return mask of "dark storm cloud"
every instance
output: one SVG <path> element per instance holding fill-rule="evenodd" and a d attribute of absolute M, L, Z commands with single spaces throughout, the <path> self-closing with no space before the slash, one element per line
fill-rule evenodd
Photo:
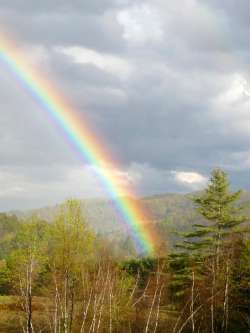
<path fill-rule="evenodd" d="M 151 194 L 169 191 L 185 191 L 197 188 L 177 181 L 173 172 L 193 172 L 206 176 L 214 166 L 223 166 L 231 173 L 234 186 L 242 186 L 250 166 L 248 156 L 250 137 L 246 128 L 250 127 L 248 87 L 250 72 L 249 53 L 250 20 L 247 1 L 168 1 L 164 0 L 146 1 L 106 1 L 10 1 L 0 1 L 0 16 L 8 30 L 18 33 L 20 46 L 30 51 L 29 57 L 46 56 L 40 63 L 43 72 L 47 74 L 83 120 L 89 122 L 99 138 L 122 164 L 123 168 L 135 178 L 141 194 Z M 1 208 L 19 206 L 25 201 L 24 206 L 49 204 L 51 200 L 60 201 L 67 193 L 88 195 L 92 185 L 88 169 L 83 177 L 79 175 L 80 161 L 79 154 L 69 146 L 64 136 L 57 127 L 20 87 L 13 83 L 13 78 L 4 71 L 0 80 L 1 102 L 0 121 L 2 126 L 0 146 L 1 177 L 6 177 L 11 185 L 9 192 L 6 184 Z M 80 192 L 75 181 L 78 175 L 86 187 L 86 193 Z M 76 46 L 82 48 L 84 59 L 77 59 L 78 51 L 69 49 Z M 38 191 L 32 200 L 25 190 L 26 186 L 29 191 Z M 45 196 L 49 188 L 54 188 L 50 195 Z"/>
<path fill-rule="evenodd" d="M 25 7 L 19 4 L 23 11 L 13 5 L 0 6 L 0 16 L 3 28 L 12 31 L 19 36 L 21 41 L 29 41 L 37 44 L 37 42 L 48 45 L 84 45 L 91 48 L 102 50 L 120 50 L 122 47 L 121 38 L 121 28 L 114 18 L 114 14 L 113 7 L 103 7 L 107 11 L 92 11 L 94 5 L 75 5 L 68 1 L 61 1 L 61 6 L 52 5 L 50 2 L 37 6 L 37 2 L 27 2 Z M 85 1 L 81 3 L 85 4 Z"/>
<path fill-rule="evenodd" d="M 73 0 L 69 1 L 65 0 L 56 0 L 52 1 L 48 0 L 41 1 L 25 0 L 12 0 L 11 2 L 7 0 L 1 0 L 1 7 L 5 9 L 21 12 L 27 13 L 43 13 L 43 12 L 47 13 L 53 11 L 57 12 L 65 11 L 69 12 L 79 10 L 85 13 L 102 13 L 107 10 L 111 8 L 116 8 L 126 4 L 128 1 L 105 0 L 99 1 L 101 0 L 93 0 L 89 1 Z"/>

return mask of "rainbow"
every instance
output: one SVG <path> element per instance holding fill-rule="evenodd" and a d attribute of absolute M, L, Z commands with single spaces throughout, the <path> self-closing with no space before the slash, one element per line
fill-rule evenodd
<path fill-rule="evenodd" d="M 31 68 L 27 61 L 14 44 L 13 38 L 5 37 L 0 36 L 0 60 L 3 65 L 7 67 L 14 77 L 36 101 L 42 108 L 63 131 L 68 139 L 78 150 L 86 162 L 93 166 L 106 191 L 111 199 L 115 202 L 116 208 L 122 217 L 122 219 L 135 243 L 137 250 L 146 255 L 153 255 L 157 244 L 157 238 L 151 225 L 149 220 L 137 200 L 132 199 L 131 188 L 128 194 L 118 180 L 113 171 L 116 170 L 115 164 L 106 152 L 102 143 L 78 117 L 62 96 L 59 95 L 55 88 L 49 81 L 44 79 L 40 73 Z"/>

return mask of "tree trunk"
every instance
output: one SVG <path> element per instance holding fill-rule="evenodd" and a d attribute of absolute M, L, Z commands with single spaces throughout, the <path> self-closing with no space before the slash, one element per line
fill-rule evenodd
<path fill-rule="evenodd" d="M 194 295 L 195 279 L 195 274 L 193 270 L 192 275 L 192 280 L 191 297 L 191 304 L 190 308 L 191 312 L 191 319 L 192 329 L 192 333 L 196 332 L 195 331 L 194 313 Z"/>
<path fill-rule="evenodd" d="M 29 265 L 27 268 L 27 278 L 26 282 L 27 286 L 26 291 L 27 289 L 26 296 L 26 301 L 27 307 L 26 305 L 27 311 L 27 333 L 33 333 L 32 316 L 32 310 L 33 312 L 32 305 L 32 282 L 33 264 L 33 260 L 31 257 Z"/>
<path fill-rule="evenodd" d="M 214 297 L 215 281 L 215 259 L 213 259 L 212 266 L 212 279 L 211 296 L 211 304 L 210 308 L 211 314 L 211 333 L 213 333 L 215 332 L 214 323 Z"/>
<path fill-rule="evenodd" d="M 227 333 L 228 327 L 228 306 L 229 288 L 229 259 L 227 260 L 226 269 L 226 281 L 225 286 L 224 299 L 223 310 L 223 314 L 222 331 L 226 333 Z"/>

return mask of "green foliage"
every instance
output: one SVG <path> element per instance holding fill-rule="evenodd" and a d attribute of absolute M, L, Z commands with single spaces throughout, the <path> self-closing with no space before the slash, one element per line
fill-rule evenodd
<path fill-rule="evenodd" d="M 80 270 L 82 266 L 94 259 L 95 253 L 95 238 L 93 233 L 89 230 L 82 214 L 81 208 L 78 201 L 74 200 L 68 200 L 65 205 L 62 205 L 59 213 L 55 218 L 54 222 L 50 228 L 50 237 L 49 248 L 50 258 L 49 262 L 51 267 L 57 268 L 60 270 L 75 272 Z"/>
<path fill-rule="evenodd" d="M 241 191 L 231 193 L 230 191 L 228 178 L 225 172 L 219 169 L 215 169 L 212 173 L 209 185 L 202 194 L 193 198 L 197 211 L 201 214 L 204 219 L 204 224 L 193 224 L 193 229 L 191 232 L 183 233 L 184 241 L 176 246 L 177 247 L 192 252 L 192 257 L 196 256 L 198 261 L 203 256 L 207 256 L 214 255 L 219 246 L 222 245 L 225 240 L 234 233 L 239 231 L 238 227 L 243 223 L 249 220 L 249 217 L 240 215 L 241 211 L 241 207 L 236 204 L 240 197 Z"/>
<path fill-rule="evenodd" d="M 4 213 L 0 213 L 0 260 L 2 259 L 6 259 L 6 258 L 9 254 L 13 245 L 14 247 L 13 240 L 21 225 L 20 221 L 19 221 L 15 215 L 8 215 Z"/>
<path fill-rule="evenodd" d="M 182 241 L 176 244 L 177 251 L 169 256 L 171 273 L 170 289 L 174 296 L 182 297 L 180 298 L 188 303 L 192 297 L 193 301 L 192 306 L 196 305 L 195 291 L 199 287 L 199 303 L 202 308 L 207 301 L 210 300 L 213 313 L 212 318 L 208 318 L 208 322 L 212 320 L 215 329 L 221 332 L 226 332 L 231 324 L 229 320 L 229 312 L 231 317 L 232 322 L 239 312 L 239 309 L 234 308 L 232 304 L 235 304 L 237 297 L 242 300 L 248 298 L 240 292 L 242 286 L 245 292 L 249 290 L 246 286 L 248 279 L 250 266 L 248 264 L 250 257 L 246 247 L 243 252 L 244 244 L 244 240 L 240 240 L 243 234 L 242 224 L 250 219 L 246 216 L 243 216 L 241 207 L 237 202 L 240 198 L 241 191 L 233 192 L 230 191 L 230 185 L 226 173 L 220 169 L 216 169 L 212 172 L 210 181 L 205 191 L 194 197 L 193 200 L 197 210 L 203 218 L 203 223 L 194 223 L 191 231 L 182 233 Z M 177 299 L 177 304 L 185 304 Z M 200 293 L 203 293 L 204 300 Z M 202 315 L 207 316 L 207 312 Z"/>
<path fill-rule="evenodd" d="M 47 239 L 48 225 L 34 216 L 27 220 L 22 223 L 19 228 L 12 242 L 13 248 L 7 260 L 7 264 L 13 275 L 12 280 L 16 290 L 19 290 L 20 282 L 24 285 L 26 284 L 27 272 L 28 270 L 32 270 L 33 278 L 38 278 L 39 274 L 47 260 Z"/>
<path fill-rule="evenodd" d="M 175 288 L 177 294 L 184 294 L 184 290 L 190 288 L 191 274 L 194 270 L 198 279 L 200 274 L 204 274 L 202 267 L 208 258 L 217 255 L 220 247 L 225 243 L 226 239 L 234 233 L 241 224 L 248 220 L 248 218 L 240 215 L 241 208 L 236 203 L 240 196 L 241 192 L 239 191 L 232 193 L 230 191 L 230 185 L 226 173 L 218 168 L 212 171 L 210 182 L 204 192 L 193 198 L 197 210 L 203 217 L 203 224 L 193 224 L 193 230 L 181 234 L 183 239 L 181 243 L 177 243 L 176 248 L 180 250 L 170 256 L 170 266 L 173 271 L 173 281 L 170 285 Z"/>
<path fill-rule="evenodd" d="M 200 244 L 204 243 L 205 247 L 213 244 L 217 246 L 227 237 L 232 234 L 232 232 L 236 231 L 236 227 L 249 220 L 249 217 L 242 216 L 240 215 L 242 208 L 235 203 L 240 199 L 241 191 L 234 192 L 230 192 L 229 183 L 226 173 L 219 169 L 215 169 L 212 173 L 210 183 L 204 193 L 200 196 L 193 199 L 198 211 L 208 222 L 208 226 L 200 225 L 194 225 L 194 233 L 186 236 L 197 237 L 200 239 Z"/>
<path fill-rule="evenodd" d="M 157 266 L 157 261 L 155 258 L 151 258 L 147 257 L 146 258 L 138 259 L 132 259 L 125 262 L 121 264 L 122 269 L 123 269 L 130 274 L 136 276 L 137 273 L 139 272 L 144 276 L 151 274 L 149 273 L 156 270 Z"/>
<path fill-rule="evenodd" d="M 250 305 L 250 238 L 245 239 L 245 241 L 242 237 L 238 239 L 237 246 L 237 261 L 233 268 L 233 281 L 234 289 L 236 292 L 236 297 L 237 307 L 241 309 L 243 312 L 247 313 Z"/>
<path fill-rule="evenodd" d="M 12 282 L 12 274 L 11 270 L 7 266 L 5 260 L 2 260 L 0 263 L 0 295 L 6 295 L 10 294 L 11 290 Z"/>
<path fill-rule="evenodd" d="M 186 291 L 189 290 L 191 281 L 191 276 L 192 270 L 191 259 L 190 255 L 186 252 L 180 252 L 176 253 L 172 253 L 169 257 L 169 266 L 172 272 L 172 276 L 171 281 L 169 285 L 169 287 L 174 296 L 179 297 L 185 295 Z"/>
<path fill-rule="evenodd" d="M 196 211 L 184 217 L 180 223 L 182 231 L 179 235 L 183 238 L 176 245 L 176 250 L 166 258 L 133 258 L 134 249 L 129 238 L 123 240 L 120 256 L 112 254 L 113 244 L 102 236 L 95 235 L 86 222 L 79 201 L 70 200 L 60 207 L 57 214 L 49 224 L 35 217 L 19 222 L 17 218 L 0 213 L 0 293 L 5 295 L 15 293 L 15 298 L 0 298 L 0 318 L 7 318 L 5 326 L 0 326 L 0 330 L 18 332 L 22 330 L 21 323 L 26 331 L 27 312 L 31 313 L 30 319 L 35 331 L 70 333 L 81 332 L 147 332 L 163 333 L 168 332 L 192 332 L 211 333 L 211 294 L 213 298 L 215 332 L 222 333 L 247 332 L 250 315 L 249 311 L 250 287 L 250 241 L 243 232 L 243 223 L 249 219 L 243 215 L 238 203 L 240 192 L 231 192 L 226 174 L 220 170 L 214 170 L 207 188 L 193 198 Z M 175 230 L 175 220 L 171 218 L 157 230 L 168 239 L 168 233 Z M 166 207 L 166 211 L 173 213 L 177 198 L 173 196 L 171 205 Z M 156 206 L 163 212 L 163 201 L 158 197 Z M 226 310 L 229 314 L 229 324 L 226 329 L 224 323 Z M 196 311 L 193 317 L 194 330 L 191 324 L 190 315 L 191 311 Z M 117 259 L 126 257 L 129 249 L 132 260 Z M 193 225 L 190 231 L 185 225 L 186 221 L 189 226 L 192 219 Z M 183 202 L 178 202 L 178 209 L 182 206 Z M 9 318 L 15 318 L 13 326 Z"/>

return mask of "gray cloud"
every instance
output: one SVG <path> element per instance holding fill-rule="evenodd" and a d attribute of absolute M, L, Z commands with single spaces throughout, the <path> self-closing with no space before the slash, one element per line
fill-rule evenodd
<path fill-rule="evenodd" d="M 115 13 L 112 7 L 108 7 L 106 11 L 100 12 L 93 12 L 87 8 L 77 8 L 77 6 L 67 9 L 70 3 L 66 1 L 61 1 L 66 8 L 65 10 L 58 10 L 56 6 L 51 9 L 45 6 L 43 11 L 38 9 L 33 1 L 28 7 L 37 9 L 33 11 L 24 9 L 21 11 L 14 7 L 4 7 L 0 8 L 0 16 L 3 28 L 11 31 L 18 36 L 21 42 L 27 41 L 34 43 L 38 42 L 47 45 L 84 45 L 93 49 L 115 51 L 121 51 L 123 45 L 121 41 L 121 28 L 114 18 Z"/>
<path fill-rule="evenodd" d="M 11 3 L 7 0 L 1 0 L 1 8 L 8 10 L 10 10 L 27 13 L 36 13 L 38 14 L 43 13 L 47 13 L 53 11 L 58 13 L 63 12 L 70 12 L 74 11 L 79 10 L 84 13 L 84 12 L 89 13 L 97 13 L 101 14 L 107 10 L 111 8 L 117 8 L 125 5 L 130 2 L 126 0 L 102 0 L 101 2 L 98 0 L 87 1 L 75 0 L 70 1 L 60 0 L 54 0 L 53 2 L 48 0 L 44 0 L 43 2 L 35 2 L 31 0 L 15 0 L 11 1 Z"/>

